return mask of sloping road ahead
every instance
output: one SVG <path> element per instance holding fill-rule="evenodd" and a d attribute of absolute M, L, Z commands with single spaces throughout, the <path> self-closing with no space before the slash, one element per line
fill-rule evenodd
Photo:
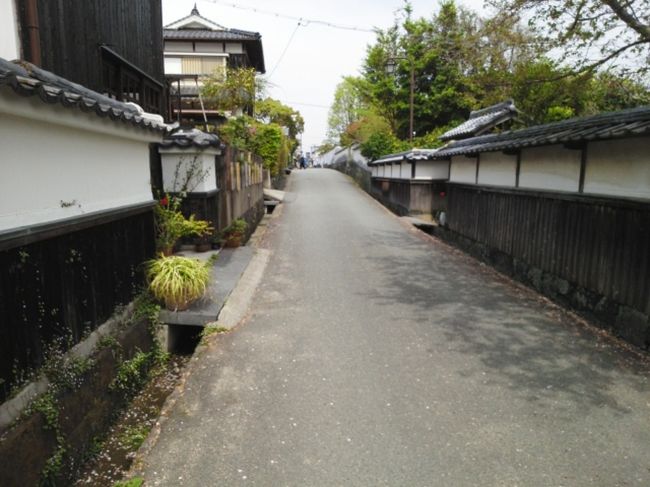
<path fill-rule="evenodd" d="M 246 323 L 214 341 L 199 362 L 146 461 L 146 485 L 371 486 L 650 486 L 650 398 L 647 368 L 641 360 L 572 322 L 553 306 L 448 246 L 410 231 L 339 173 L 327 170 L 307 170 L 291 175 L 289 202 L 273 222 L 263 245 L 274 252 Z"/>

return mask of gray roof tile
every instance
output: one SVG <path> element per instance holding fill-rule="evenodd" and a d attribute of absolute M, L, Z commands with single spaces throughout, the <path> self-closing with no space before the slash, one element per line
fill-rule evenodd
<path fill-rule="evenodd" d="M 182 148 L 193 147 L 206 148 L 211 147 L 218 148 L 222 148 L 222 143 L 216 134 L 207 133 L 197 129 L 178 129 L 178 130 L 166 137 L 160 145 L 163 147 L 178 147 Z"/>
<path fill-rule="evenodd" d="M 110 98 L 23 61 L 13 63 L 0 58 L 0 89 L 7 87 L 12 89 L 16 94 L 26 97 L 36 96 L 45 103 L 52 104 L 59 104 L 68 108 L 78 108 L 84 112 L 92 112 L 103 118 L 108 117 L 115 121 L 127 123 L 142 128 L 164 133 L 168 126 L 155 120 L 142 116 L 142 112 L 134 105 L 121 102 Z"/>
<path fill-rule="evenodd" d="M 222 30 L 183 29 L 176 30 L 174 29 L 164 29 L 163 36 L 165 40 L 198 40 L 221 41 L 259 41 L 261 37 L 259 33 L 239 30 L 234 29 Z"/>
<path fill-rule="evenodd" d="M 436 159 L 448 158 L 457 155 L 471 155 L 483 152 L 514 150 L 529 147 L 558 144 L 575 144 L 584 142 L 650 134 L 650 105 L 637 108 L 605 113 L 587 117 L 582 117 L 496 134 L 484 135 L 454 142 L 439 150 L 435 155 Z"/>
<path fill-rule="evenodd" d="M 452 140 L 457 140 L 479 135 L 504 122 L 512 119 L 516 116 L 517 111 L 512 100 L 511 100 L 476 111 L 472 111 L 468 120 L 455 128 L 448 131 L 438 138 L 443 141 Z"/>
<path fill-rule="evenodd" d="M 396 162 L 407 161 L 430 160 L 434 159 L 434 156 L 438 149 L 417 149 L 415 148 L 410 150 L 398 153 L 386 155 L 368 164 L 371 165 L 375 165 Z"/>

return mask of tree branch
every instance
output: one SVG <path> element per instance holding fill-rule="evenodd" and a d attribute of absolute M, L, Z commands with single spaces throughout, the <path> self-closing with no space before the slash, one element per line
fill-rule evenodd
<path fill-rule="evenodd" d="M 626 10 L 625 6 L 618 0 L 601 0 L 604 4 L 608 5 L 615 15 L 632 29 L 638 33 L 646 42 L 650 42 L 650 26 L 638 21 L 635 15 Z"/>

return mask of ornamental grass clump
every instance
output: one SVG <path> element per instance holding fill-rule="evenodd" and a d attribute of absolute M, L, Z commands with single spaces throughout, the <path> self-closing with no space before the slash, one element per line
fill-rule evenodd
<path fill-rule="evenodd" d="M 205 294 L 210 276 L 210 269 L 208 265 L 195 259 L 177 256 L 162 257 L 148 262 L 146 271 L 150 290 L 156 299 L 163 301 L 168 310 L 184 310 L 194 301 L 201 298 Z"/>

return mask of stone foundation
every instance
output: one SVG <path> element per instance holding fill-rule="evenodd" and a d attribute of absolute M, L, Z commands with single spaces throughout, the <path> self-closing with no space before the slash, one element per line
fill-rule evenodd
<path fill-rule="evenodd" d="M 650 350 L 650 317 L 646 314 L 557 276 L 530 265 L 528 263 L 442 227 L 434 227 L 431 233 L 495 268 L 499 271 L 518 280 L 559 304 L 575 311 L 604 329 L 632 344 L 644 350 Z"/>

